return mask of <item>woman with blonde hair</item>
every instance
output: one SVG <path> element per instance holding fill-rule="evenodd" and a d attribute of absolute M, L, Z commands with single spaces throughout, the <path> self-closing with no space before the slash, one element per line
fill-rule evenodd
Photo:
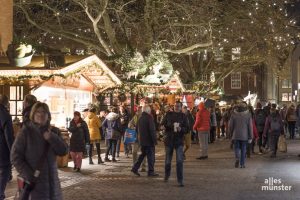
<path fill-rule="evenodd" d="M 56 156 L 63 156 L 67 154 L 67 144 L 63 141 L 58 128 L 52 127 L 50 126 L 51 116 L 48 105 L 44 103 L 38 102 L 34 104 L 30 113 L 30 120 L 23 124 L 23 126 L 13 145 L 11 153 L 11 160 L 21 178 L 27 182 L 31 189 L 29 198 L 32 200 L 49 199 L 54 199 L 58 200 L 63 199 L 57 169 Z"/>

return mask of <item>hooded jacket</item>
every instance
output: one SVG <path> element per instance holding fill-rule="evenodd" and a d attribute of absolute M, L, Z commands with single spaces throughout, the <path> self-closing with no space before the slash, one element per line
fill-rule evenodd
<path fill-rule="evenodd" d="M 248 141 L 249 139 L 253 139 L 253 125 L 251 113 L 247 110 L 247 107 L 237 107 L 232 113 L 229 123 L 229 132 L 232 136 L 232 139 L 235 140 Z"/>
<path fill-rule="evenodd" d="M 105 133 L 106 131 L 106 135 L 105 139 L 112 139 L 112 131 L 113 129 L 117 129 L 117 131 L 121 132 L 122 128 L 121 122 L 118 114 L 113 112 L 110 112 L 106 117 L 102 124 L 102 128 Z"/>
<path fill-rule="evenodd" d="M 29 122 L 24 124 L 20 132 L 17 136 L 15 141 L 12 147 L 11 155 L 11 159 L 12 163 L 15 167 L 20 176 L 26 180 L 32 181 L 35 169 L 39 160 L 43 153 L 47 141 L 43 137 L 43 131 L 38 128 L 33 122 Z M 50 138 L 47 142 L 49 143 L 49 148 L 47 154 L 47 156 L 44 161 L 44 164 L 41 170 L 40 175 L 37 180 L 35 187 L 31 193 L 31 199 L 36 200 L 34 199 L 63 200 L 57 168 L 56 156 L 62 156 L 66 155 L 68 151 L 67 144 L 65 143 L 60 135 L 59 129 L 53 126 L 51 129 L 52 134 Z"/>
<path fill-rule="evenodd" d="M 193 130 L 201 131 L 202 132 L 206 131 L 210 131 L 210 113 L 205 107 L 203 102 L 201 102 L 198 107 L 199 110 L 198 111 L 196 115 L 196 119 L 195 123 L 193 127 Z"/>
<path fill-rule="evenodd" d="M 86 122 L 84 121 L 80 118 L 80 119 L 79 123 L 82 124 L 78 127 L 74 120 L 75 119 L 71 120 L 70 125 L 68 129 L 72 134 L 70 140 L 70 151 L 73 152 L 84 152 L 85 150 L 85 144 L 89 144 L 90 142 L 90 137 L 88 128 Z"/>
<path fill-rule="evenodd" d="M 91 112 L 89 112 L 87 117 L 85 119 L 86 122 L 89 130 L 90 136 L 90 138 L 91 142 L 93 140 L 99 140 L 101 139 L 100 130 L 101 124 L 100 120 L 95 113 Z"/>

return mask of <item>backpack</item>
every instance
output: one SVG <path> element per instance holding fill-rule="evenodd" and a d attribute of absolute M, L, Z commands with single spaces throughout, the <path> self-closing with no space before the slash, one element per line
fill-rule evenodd
<path fill-rule="evenodd" d="M 281 131 L 281 127 L 280 120 L 279 121 L 278 117 L 270 117 L 270 128 L 271 132 L 275 132 L 277 133 Z"/>
<path fill-rule="evenodd" d="M 256 114 L 255 118 L 256 124 L 256 125 L 260 127 L 264 127 L 266 118 L 265 112 L 261 109 L 257 111 Z"/>

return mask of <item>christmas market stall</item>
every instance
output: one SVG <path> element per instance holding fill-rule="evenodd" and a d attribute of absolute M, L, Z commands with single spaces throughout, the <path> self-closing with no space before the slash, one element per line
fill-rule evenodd
<path fill-rule="evenodd" d="M 77 56 L 65 56 L 63 64 L 49 63 L 45 57 L 39 56 L 34 57 L 29 65 L 25 67 L 20 67 L 10 66 L 5 58 L 0 58 L 0 93 L 8 95 L 10 99 L 10 111 L 13 118 L 21 118 L 22 107 L 24 96 L 27 94 L 32 94 L 36 96 L 38 100 L 47 103 L 50 108 L 52 116 L 52 123 L 59 127 L 65 127 L 69 119 L 73 116 L 74 110 L 81 111 L 96 100 L 96 96 L 92 94 L 98 94 L 109 88 L 121 85 L 119 78 L 95 55 L 87 57 Z"/>

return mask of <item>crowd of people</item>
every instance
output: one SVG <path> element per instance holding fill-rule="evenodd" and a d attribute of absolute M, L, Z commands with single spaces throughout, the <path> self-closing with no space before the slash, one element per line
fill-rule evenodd
<path fill-rule="evenodd" d="M 90 166 L 94 164 L 93 156 L 94 148 L 96 148 L 97 158 L 97 163 L 101 164 L 105 162 L 117 162 L 120 158 L 120 150 L 128 129 L 134 130 L 137 134 L 135 141 L 131 143 L 124 143 L 124 155 L 128 158 L 131 153 L 133 165 L 131 171 L 135 176 L 140 176 L 140 171 L 147 171 L 149 177 L 160 176 L 155 170 L 155 147 L 160 139 L 164 144 L 165 150 L 164 182 L 168 182 L 171 172 L 171 166 L 174 150 L 176 154 L 176 166 L 177 182 L 180 187 L 184 187 L 183 164 L 186 159 L 186 154 L 192 143 L 199 143 L 200 149 L 198 160 L 208 160 L 209 144 L 213 143 L 219 138 L 228 139 L 231 143 L 230 147 L 234 149 L 235 157 L 234 167 L 245 168 L 246 157 L 256 152 L 254 147 L 258 147 L 258 154 L 263 154 L 270 151 L 272 158 L 276 157 L 278 140 L 280 135 L 288 135 L 290 139 L 295 139 L 295 129 L 300 118 L 300 104 L 296 108 L 292 103 L 288 108 L 285 104 L 280 110 L 276 104 L 269 104 L 263 107 L 261 103 L 257 103 L 255 108 L 242 101 L 227 107 L 221 107 L 217 104 L 207 107 L 203 101 L 194 108 L 189 108 L 178 101 L 173 105 L 162 105 L 155 103 L 136 107 L 135 112 L 131 114 L 125 105 L 112 107 L 108 110 L 100 112 L 93 106 L 80 112 L 75 111 L 67 129 L 71 134 L 69 147 L 62 138 L 59 128 L 50 125 L 51 115 L 48 105 L 38 101 L 34 95 L 27 95 L 24 100 L 23 119 L 19 133 L 14 137 L 12 121 L 9 111 L 9 99 L 4 95 L 0 95 L 0 200 L 4 199 L 4 193 L 7 182 L 11 179 L 11 171 L 13 165 L 18 174 L 18 180 L 25 182 L 30 190 L 31 199 L 62 199 L 57 170 L 56 157 L 65 155 L 69 152 L 74 163 L 74 171 L 80 172 L 84 155 L 88 156 Z M 106 148 L 104 160 L 102 159 L 100 146 L 101 140 L 105 140 Z"/>

